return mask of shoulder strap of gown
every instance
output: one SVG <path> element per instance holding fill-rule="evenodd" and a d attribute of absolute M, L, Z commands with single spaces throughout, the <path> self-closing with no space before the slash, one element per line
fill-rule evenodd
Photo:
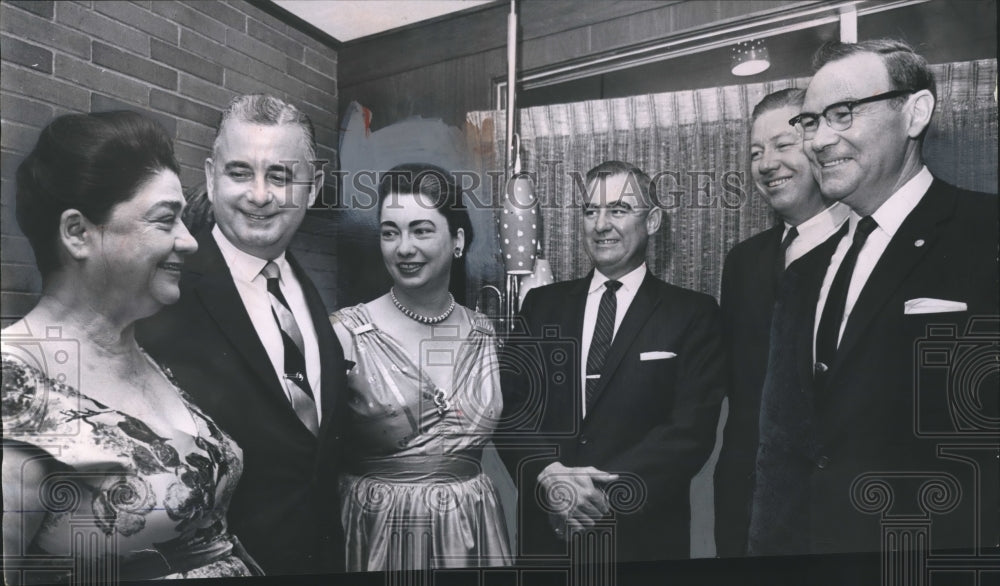
<path fill-rule="evenodd" d="M 332 318 L 338 320 L 355 336 L 377 329 L 372 320 L 364 303 L 358 305 L 344 308 L 336 312 Z"/>

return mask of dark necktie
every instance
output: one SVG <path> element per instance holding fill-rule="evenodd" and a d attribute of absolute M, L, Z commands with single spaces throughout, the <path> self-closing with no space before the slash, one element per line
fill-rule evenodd
<path fill-rule="evenodd" d="M 848 291 L 859 254 L 871 232 L 877 227 L 877 223 L 869 215 L 860 220 L 856 228 L 852 243 L 845 256 L 833 280 L 821 317 L 816 337 L 816 374 L 821 375 L 827 371 L 834 361 L 839 341 L 840 327 L 843 320 Z"/>
<path fill-rule="evenodd" d="M 308 380 L 304 355 L 304 342 L 299 328 L 285 298 L 280 289 L 280 268 L 274 263 L 269 261 L 261 272 L 266 279 L 267 287 L 272 313 L 279 327 L 284 349 L 284 374 L 282 378 L 294 411 L 303 424 L 315 435 L 319 431 L 318 418 L 314 399 Z"/>
<path fill-rule="evenodd" d="M 608 280 L 605 284 L 606 289 L 601 298 L 599 305 L 597 318 L 586 364 L 586 407 L 588 411 L 592 407 L 605 359 L 613 338 L 617 306 L 616 291 L 623 285 L 620 281 Z"/>
<path fill-rule="evenodd" d="M 779 246 L 778 253 L 775 258 L 774 271 L 774 282 L 778 284 L 785 270 L 786 262 L 787 250 L 798 235 L 797 228 L 793 226 L 786 233 Z"/>

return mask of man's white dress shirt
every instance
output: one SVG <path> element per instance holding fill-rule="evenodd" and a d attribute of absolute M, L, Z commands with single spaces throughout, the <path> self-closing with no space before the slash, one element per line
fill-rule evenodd
<path fill-rule="evenodd" d="M 836 233 L 847 220 L 851 210 L 848 206 L 839 202 L 834 203 L 809 219 L 796 226 L 798 235 L 791 243 L 785 253 L 785 264 L 786 268 L 793 262 L 824 242 Z M 783 240 L 793 225 L 784 222 Z"/>
<path fill-rule="evenodd" d="M 604 283 L 610 279 L 595 269 L 588 291 L 585 309 L 581 345 L 580 396 L 584 418 L 586 414 L 586 383 L 587 377 L 586 364 L 596 324 L 600 300 L 606 289 Z M 616 293 L 616 303 L 617 303 L 612 342 L 647 272 L 646 264 L 644 263 L 618 280 L 623 284 Z"/>
<path fill-rule="evenodd" d="M 260 273 L 268 261 L 248 254 L 238 249 L 230 242 L 217 225 L 212 229 L 212 234 L 229 268 L 238 292 L 249 317 L 287 396 L 288 391 L 284 382 L 284 346 L 279 327 L 273 315 L 265 277 Z M 315 401 L 318 421 L 322 414 L 320 386 L 321 378 L 320 360 L 317 336 L 302 287 L 283 253 L 272 261 L 280 268 L 279 288 L 284 296 L 302 334 L 308 380 Z"/>
<path fill-rule="evenodd" d="M 878 225 L 868 237 L 858 257 L 848 290 L 844 312 L 838 335 L 838 344 L 843 334 L 845 326 L 860 295 L 876 265 L 888 246 L 892 238 L 907 217 L 920 202 L 933 181 L 933 177 L 925 165 L 921 171 L 902 186 L 871 215 Z M 856 228 L 861 216 L 852 210 L 849 216 L 850 227 L 848 233 L 840 242 L 831 260 L 823 282 L 816 308 L 813 337 L 813 353 L 815 357 L 815 340 L 823 310 L 834 278 L 851 245 Z"/>

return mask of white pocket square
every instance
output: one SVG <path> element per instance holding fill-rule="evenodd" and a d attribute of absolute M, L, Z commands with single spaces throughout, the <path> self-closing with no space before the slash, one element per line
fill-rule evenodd
<path fill-rule="evenodd" d="M 649 351 L 640 353 L 640 361 L 647 361 L 668 359 L 676 357 L 676 353 L 665 351 Z"/>
<path fill-rule="evenodd" d="M 918 298 L 905 301 L 904 306 L 904 314 L 908 315 L 913 314 L 923 314 L 967 311 L 967 304 L 963 302 L 929 298 Z"/>

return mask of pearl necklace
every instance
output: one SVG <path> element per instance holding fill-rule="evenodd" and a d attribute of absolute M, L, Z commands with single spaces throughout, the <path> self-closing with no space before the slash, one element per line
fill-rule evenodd
<path fill-rule="evenodd" d="M 456 306 L 456 301 L 450 292 L 448 295 L 450 302 L 449 307 L 440 315 L 433 317 L 428 317 L 418 314 L 406 307 L 399 301 L 394 292 L 394 288 L 390 288 L 390 296 L 393 303 L 398 310 L 406 316 L 420 323 L 428 325 L 432 325 L 440 323 L 447 319 L 452 313 Z"/>

